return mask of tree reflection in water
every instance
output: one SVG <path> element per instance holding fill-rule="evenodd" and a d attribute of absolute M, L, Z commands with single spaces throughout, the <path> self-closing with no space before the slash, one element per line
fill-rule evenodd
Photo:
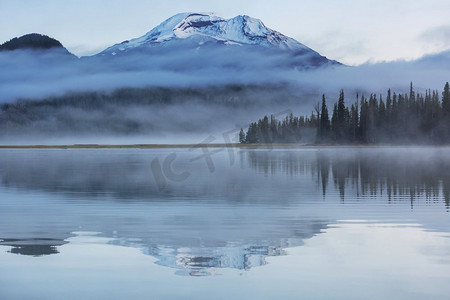
<path fill-rule="evenodd" d="M 284 151 L 281 155 L 279 150 L 265 151 L 251 150 L 247 152 L 249 165 L 254 169 L 267 175 L 273 175 L 281 172 L 289 176 L 311 174 L 317 181 L 318 186 L 321 190 L 323 197 L 327 194 L 329 182 L 333 183 L 334 187 L 339 193 L 342 202 L 347 201 L 346 193 L 352 191 L 351 196 L 359 199 L 365 197 L 385 196 L 388 202 L 409 200 L 413 210 L 415 200 L 419 197 L 424 197 L 426 203 L 436 203 L 443 202 L 448 212 L 450 208 L 450 159 L 448 148 L 360 148 L 325 148 L 314 151 Z"/>

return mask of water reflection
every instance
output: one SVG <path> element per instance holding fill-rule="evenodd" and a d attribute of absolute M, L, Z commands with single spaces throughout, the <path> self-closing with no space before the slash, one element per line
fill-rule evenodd
<path fill-rule="evenodd" d="M 317 185 L 321 190 L 323 198 L 325 197 L 331 181 L 334 190 L 338 191 L 342 202 L 346 201 L 346 191 L 351 192 L 351 196 L 359 198 L 370 196 L 375 197 L 382 197 L 386 196 L 388 201 L 403 201 L 407 198 L 413 209 L 415 199 L 423 196 L 427 204 L 438 204 L 444 202 L 447 212 L 450 208 L 450 148 L 361 148 L 336 148 L 305 152 L 292 151 L 281 153 L 277 151 L 248 151 L 248 158 L 249 166 L 254 169 L 267 175 L 276 175 L 280 173 L 290 176 L 298 174 L 311 174 L 316 180 Z"/>
<path fill-rule="evenodd" d="M 47 255 L 55 254 L 59 253 L 58 247 L 63 245 L 67 243 L 66 241 L 62 240 L 46 238 L 33 238 L 31 239 L 0 239 L 0 246 L 8 246 L 12 248 L 8 252 L 10 253 L 37 257 Z"/>
<path fill-rule="evenodd" d="M 260 173 L 273 176 L 272 180 L 282 180 L 279 175 L 295 176 L 309 174 L 324 198 L 329 191 L 338 191 L 342 202 L 346 201 L 346 191 L 353 197 L 386 196 L 388 201 L 409 200 L 414 208 L 414 200 L 422 195 L 429 204 L 438 204 L 443 201 L 447 210 L 450 208 L 450 148 L 323 148 L 325 149 L 261 150 L 240 150 L 241 169 L 233 168 L 221 157 L 215 157 L 218 166 L 213 173 L 209 172 L 207 166 L 201 161 L 195 164 L 189 161 L 186 151 L 178 150 L 178 165 L 179 172 L 188 170 L 192 176 L 180 182 L 169 181 L 164 191 L 159 190 L 150 166 L 154 158 L 167 156 L 172 150 L 160 152 L 150 151 L 118 151 L 105 154 L 109 150 L 97 151 L 3 151 L 0 160 L 0 170 L 1 184 L 5 187 L 16 187 L 31 190 L 43 190 L 49 192 L 61 192 L 91 199 L 104 195 L 110 195 L 122 200 L 140 199 L 165 201 L 175 198 L 189 198 L 194 200 L 215 195 L 229 202 L 240 202 L 258 186 L 258 189 L 267 189 L 260 177 L 244 171 L 246 162 L 250 168 Z M 291 199 L 280 199 L 277 201 L 291 201 Z"/>
<path fill-rule="evenodd" d="M 157 258 L 157 264 L 175 269 L 177 274 L 196 276 L 217 274 L 224 268 L 246 270 L 267 264 L 267 257 L 285 255 L 285 248 L 303 245 L 304 241 L 322 233 L 337 220 L 366 217 L 370 208 L 371 218 L 378 219 L 393 210 L 391 203 L 400 203 L 408 209 L 423 203 L 433 208 L 434 216 L 420 221 L 424 228 L 448 232 L 447 221 L 435 216 L 450 209 L 450 148 L 411 149 L 405 148 L 338 148 L 312 149 L 239 150 L 240 163 L 230 166 L 226 152 L 214 157 L 215 171 L 211 173 L 204 161 L 191 162 L 190 151 L 176 149 L 177 159 L 172 169 L 177 173 L 188 171 L 192 176 L 181 182 L 168 182 L 165 190 L 160 191 L 153 177 L 151 163 L 153 159 L 169 155 L 175 150 L 44 150 L 2 151 L 0 157 L 0 240 L 0 246 L 7 246 L 10 253 L 37 256 L 56 254 L 72 233 L 81 229 L 92 232 L 100 232 L 111 244 L 139 248 L 144 253 Z M 351 204 L 359 208 L 349 212 L 345 210 Z M 368 208 L 365 203 L 375 204 Z M 391 214 L 400 219 L 404 216 Z"/>
<path fill-rule="evenodd" d="M 142 253 L 157 258 L 157 264 L 175 269 L 177 275 L 202 276 L 220 274 L 220 269 L 228 268 L 242 270 L 246 270 L 265 265 L 267 257 L 286 255 L 284 248 L 302 246 L 305 240 L 319 234 L 326 229 L 327 223 L 313 220 L 306 220 L 275 225 L 248 221 L 241 225 L 248 227 L 239 229 L 235 227 L 224 226 L 212 221 L 208 225 L 216 228 L 214 232 L 199 229 L 193 230 L 192 226 L 197 227 L 195 223 L 178 227 L 173 224 L 166 223 L 166 227 L 177 227 L 169 231 L 156 222 L 147 224 L 148 226 L 155 227 L 153 231 L 143 224 L 131 225 L 127 222 L 122 224 L 118 217 L 114 225 L 102 223 L 97 229 L 107 226 L 116 229 L 111 233 L 109 229 L 102 232 L 74 232 L 67 234 L 65 239 L 60 239 L 64 234 L 62 228 L 43 228 L 46 232 L 46 238 L 6 238 L 0 239 L 0 246 L 12 247 L 5 251 L 10 253 L 37 257 L 59 253 L 58 247 L 67 244 L 73 235 L 82 237 L 86 236 L 92 240 L 93 236 L 108 238 L 108 244 L 137 248 L 141 249 Z M 159 218 L 155 214 L 151 217 Z M 75 224 L 80 221 L 73 220 Z M 56 238 L 47 237 L 52 235 Z"/>
<path fill-rule="evenodd" d="M 180 275 L 203 276 L 221 274 L 218 269 L 229 268 L 241 270 L 249 270 L 254 267 L 262 266 L 267 264 L 266 257 L 284 255 L 286 254 L 281 245 L 275 246 L 252 245 L 239 247 L 234 245 L 228 247 L 206 248 L 189 249 L 183 248 L 167 250 L 167 248 L 161 249 L 152 248 L 151 252 L 147 249 L 143 252 L 152 256 L 158 258 L 157 264 L 178 269 L 176 274 Z"/>
<path fill-rule="evenodd" d="M 165 191 L 158 190 L 151 172 L 151 162 L 156 157 L 163 158 L 174 151 L 143 151 L 127 150 L 73 151 L 59 150 L 30 151 L 3 151 L 0 160 L 1 191 L 7 195 L 0 202 L 0 238 L 11 237 L 23 241 L 34 233 L 38 233 L 50 239 L 68 238 L 71 232 L 82 230 L 101 233 L 102 237 L 111 238 L 110 244 L 139 248 L 144 253 L 157 258 L 157 264 L 176 269 L 177 274 L 198 276 L 218 273 L 217 269 L 229 268 L 243 270 L 265 265 L 267 257 L 284 255 L 284 248 L 302 245 L 304 240 L 319 234 L 333 218 L 312 216 L 308 210 L 288 210 L 296 205 L 297 198 L 282 195 L 277 190 L 265 185 L 256 177 L 248 176 L 254 173 L 251 169 L 241 169 L 239 165 L 231 167 L 226 159 L 227 153 L 215 158 L 216 170 L 213 174 L 203 161 L 189 162 L 189 151 L 179 151 L 174 169 L 178 172 L 187 169 L 193 175 L 184 182 L 169 182 Z M 9 252 L 20 253 L 57 253 L 58 249 L 47 244 L 35 243 L 34 248 L 19 244 Z"/>
<path fill-rule="evenodd" d="M 246 272 L 230 269 L 208 269 L 203 266 L 205 259 L 201 256 L 193 262 L 199 268 L 190 270 L 180 269 L 175 270 L 155 265 L 155 260 L 137 250 L 108 244 L 111 238 L 103 238 L 90 232 L 74 232 L 74 236 L 68 239 L 69 244 L 61 248 L 61 254 L 47 259 L 34 259 L 10 254 L 0 251 L 0 264 L 2 268 L 0 275 L 0 294 L 2 299 L 57 299 L 61 298 L 80 299 L 112 299 L 144 298 L 153 299 L 243 299 L 298 299 L 300 294 L 307 299 L 366 299 L 368 294 L 373 299 L 448 299 L 450 274 L 449 254 L 450 246 L 449 234 L 431 232 L 414 223 L 389 223 L 360 220 L 356 221 L 332 223 L 323 233 L 307 241 L 306 246 L 287 249 L 288 255 L 267 259 L 269 265 Z M 210 274 L 222 274 L 214 278 L 191 278 Z M 192 276 L 174 276 L 175 271 L 179 274 Z"/>
<path fill-rule="evenodd" d="M 202 276 L 220 273 L 220 269 L 227 268 L 245 270 L 265 265 L 267 257 L 286 255 L 284 249 L 303 245 L 304 241 L 321 233 L 327 226 L 326 222 L 315 220 L 306 220 L 295 222 L 286 222 L 280 220 L 281 225 L 270 222 L 266 224 L 262 221 L 247 221 L 240 226 L 229 226 L 211 221 L 207 224 L 215 228 L 213 233 L 207 229 L 192 230 L 192 224 L 180 227 L 163 235 L 149 232 L 137 234 L 133 239 L 129 234 L 122 236 L 118 233 L 111 244 L 141 248 L 143 253 L 157 258 L 157 264 L 177 269 L 177 274 L 182 275 Z M 217 220 L 222 224 L 224 220 Z M 168 224 L 171 228 L 174 224 Z"/>

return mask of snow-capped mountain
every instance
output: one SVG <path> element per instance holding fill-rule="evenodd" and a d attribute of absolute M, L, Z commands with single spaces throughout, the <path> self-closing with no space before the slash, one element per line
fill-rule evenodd
<path fill-rule="evenodd" d="M 114 56 L 136 51 L 143 52 L 157 51 L 160 47 L 184 49 L 191 48 L 197 50 L 204 48 L 211 48 L 215 46 L 223 46 L 234 49 L 238 46 L 242 48 L 251 47 L 255 50 L 269 50 L 273 52 L 284 52 L 296 57 L 303 56 L 306 60 L 304 65 L 320 65 L 337 62 L 328 60 L 315 51 L 293 39 L 266 27 L 261 20 L 242 15 L 229 19 L 224 19 L 211 13 L 206 14 L 202 13 L 180 13 L 168 19 L 141 37 L 125 41 L 119 44 L 114 45 L 99 53 L 100 56 Z"/>

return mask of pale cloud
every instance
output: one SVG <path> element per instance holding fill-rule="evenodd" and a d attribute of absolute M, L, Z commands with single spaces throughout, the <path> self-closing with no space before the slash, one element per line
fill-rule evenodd
<path fill-rule="evenodd" d="M 418 38 L 419 41 L 423 41 L 425 43 L 424 47 L 428 48 L 432 48 L 440 50 L 444 50 L 450 48 L 450 25 L 445 26 L 440 26 L 433 28 L 427 30 L 422 33 Z"/>

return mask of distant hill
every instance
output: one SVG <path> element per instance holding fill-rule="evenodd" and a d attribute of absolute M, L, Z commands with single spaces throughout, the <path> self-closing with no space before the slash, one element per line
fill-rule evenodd
<path fill-rule="evenodd" d="M 0 51 L 30 50 L 57 50 L 60 52 L 65 53 L 69 55 L 73 55 L 57 40 L 42 34 L 35 33 L 31 33 L 20 37 L 16 37 L 0 45 Z"/>

